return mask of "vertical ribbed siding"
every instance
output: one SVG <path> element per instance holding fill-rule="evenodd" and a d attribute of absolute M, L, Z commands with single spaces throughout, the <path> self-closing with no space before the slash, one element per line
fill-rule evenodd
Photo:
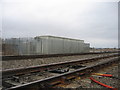
<path fill-rule="evenodd" d="M 89 52 L 90 46 L 90 44 L 88 43 L 84 43 L 84 41 L 82 40 L 72 39 L 59 37 L 49 36 L 39 36 L 41 37 L 29 38 L 22 38 L 6 39 L 5 41 L 6 45 L 7 43 L 11 49 L 8 48 L 8 50 L 11 50 L 13 54 L 14 56 L 14 54 L 17 55 L 34 55 L 38 54 L 36 55 L 45 54 L 58 54 L 73 53 L 80 53 Z"/>

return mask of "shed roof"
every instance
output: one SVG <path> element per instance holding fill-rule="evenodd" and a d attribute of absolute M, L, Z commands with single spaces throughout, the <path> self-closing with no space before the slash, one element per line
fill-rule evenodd
<path fill-rule="evenodd" d="M 47 35 L 43 35 L 45 36 L 37 36 L 34 38 L 57 38 L 66 39 L 79 41 L 83 41 L 84 43 L 84 40 L 75 39 L 63 37 L 55 36 Z"/>

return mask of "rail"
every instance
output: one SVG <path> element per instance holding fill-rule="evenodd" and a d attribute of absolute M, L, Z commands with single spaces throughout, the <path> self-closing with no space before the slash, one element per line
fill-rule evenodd
<path fill-rule="evenodd" d="M 3 61 L 14 60 L 18 60 L 25 59 L 25 60 L 29 59 L 42 58 L 55 57 L 60 57 L 67 56 L 80 55 L 85 55 L 94 54 L 98 54 L 111 53 L 118 53 L 118 51 L 112 51 L 106 52 L 108 51 L 104 52 L 96 52 L 82 53 L 78 53 L 74 54 L 76 53 L 69 54 L 71 53 L 61 54 L 51 54 L 37 55 L 23 55 L 9 56 L 0 56 L 0 59 L 1 57 Z"/>
<path fill-rule="evenodd" d="M 48 84 L 48 86 L 51 85 L 53 87 L 55 84 L 52 83 L 57 82 L 61 83 L 67 80 L 71 77 L 76 78 L 77 77 L 81 77 L 82 76 L 81 73 L 84 73 L 84 75 L 88 74 L 87 75 L 94 71 L 95 71 L 103 67 L 113 64 L 114 62 L 118 62 L 120 58 L 116 58 L 118 59 L 111 59 L 107 61 L 102 62 L 95 65 L 90 66 L 75 70 L 76 71 L 73 71 L 63 74 L 56 76 L 51 77 L 44 79 L 36 81 L 21 85 L 9 88 L 6 90 L 23 90 L 21 89 L 28 90 L 34 90 L 32 89 L 37 90 L 38 90 L 42 87 L 40 86 L 43 85 Z"/>
<path fill-rule="evenodd" d="M 85 62 L 90 62 L 96 60 L 107 58 L 112 57 L 118 57 L 119 54 L 114 54 L 112 55 L 106 55 L 101 57 L 97 57 L 84 59 L 76 60 L 65 62 L 55 63 L 51 64 L 47 64 L 35 66 L 25 67 L 27 68 L 21 68 L 11 69 L 0 71 L 1 74 L 2 72 L 2 76 L 3 78 L 8 77 L 15 75 L 26 74 L 27 73 L 34 72 L 38 72 L 39 71 L 40 72 L 45 71 L 52 70 L 56 68 L 67 67 L 65 66 L 72 65 L 76 65 L 81 64 Z"/>

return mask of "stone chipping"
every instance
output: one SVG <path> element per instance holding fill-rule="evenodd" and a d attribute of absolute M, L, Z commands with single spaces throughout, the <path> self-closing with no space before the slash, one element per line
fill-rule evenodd
<path fill-rule="evenodd" d="M 68 61 L 82 59 L 95 57 L 99 57 L 105 55 L 109 55 L 107 53 L 105 54 L 101 54 L 97 55 L 99 54 L 87 55 L 83 55 L 69 56 L 57 57 L 43 58 L 30 59 L 24 60 L 25 59 L 21 60 L 16 60 L 2 61 L 2 70 L 9 69 L 11 69 L 23 67 L 25 68 L 26 67 L 38 65 L 47 64 L 55 63 Z"/>

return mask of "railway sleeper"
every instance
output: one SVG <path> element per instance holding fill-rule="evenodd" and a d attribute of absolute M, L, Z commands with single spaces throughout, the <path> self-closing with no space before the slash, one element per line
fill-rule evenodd
<path fill-rule="evenodd" d="M 87 67 L 84 65 L 72 65 L 74 66 L 70 66 L 70 68 L 78 69 L 83 67 Z"/>
<path fill-rule="evenodd" d="M 119 61 L 117 60 L 113 60 L 109 61 L 108 63 L 108 61 L 100 63 L 98 63 L 92 67 L 92 66 L 87 67 L 89 68 L 85 67 L 84 71 L 85 70 L 84 72 L 83 70 L 79 72 L 78 70 L 77 73 L 80 73 L 80 76 L 86 74 L 87 75 L 96 70 L 97 70 L 102 67 L 102 68 L 105 67 L 106 64 L 107 66 L 113 64 L 113 63 Z M 63 78 L 62 78 L 59 83 L 61 83 L 67 81 L 66 78 L 67 77 Z M 71 75 L 75 75 L 77 78 L 78 75 L 74 73 L 69 74 Z M 68 77 L 70 77 L 69 75 Z M 81 73 L 82 73 L 82 74 L 81 75 Z M 71 77 L 71 79 L 72 79 L 72 78 Z M 69 78 L 69 80 L 70 80 L 70 79 Z M 58 81 L 59 81 L 59 80 L 58 79 Z M 51 81 L 50 80 L 50 82 L 51 82 Z M 54 80 L 54 82 L 55 82 L 55 81 Z M 56 84 L 57 84 L 57 83 L 56 82 Z"/>
<path fill-rule="evenodd" d="M 8 81 L 2 81 L 2 85 L 3 87 L 4 85 L 3 90 L 6 88 L 8 88 L 16 86 L 16 84 L 14 84 Z"/>
<path fill-rule="evenodd" d="M 63 86 L 66 85 L 72 80 L 83 78 L 90 75 L 93 71 L 94 73 L 95 68 L 92 68 L 88 69 L 82 72 L 78 73 L 77 73 L 74 75 L 66 77 L 62 77 L 60 80 L 52 82 L 49 84 L 53 87 L 59 87 L 57 88 L 61 87 L 65 87 Z M 105 65 L 101 65 L 103 66 L 97 67 L 97 69 L 103 67 Z"/>
<path fill-rule="evenodd" d="M 59 69 L 52 70 L 48 72 L 55 73 L 61 74 L 64 73 L 69 72 L 69 68 L 63 69 L 61 68 L 57 68 Z"/>

